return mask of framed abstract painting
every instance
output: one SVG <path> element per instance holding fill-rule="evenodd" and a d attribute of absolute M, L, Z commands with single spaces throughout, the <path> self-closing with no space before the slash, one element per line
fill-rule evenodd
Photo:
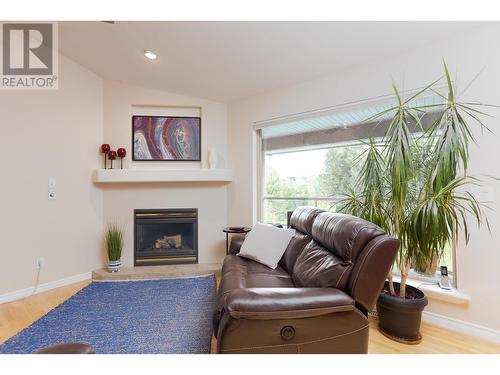
<path fill-rule="evenodd" d="M 153 116 L 132 116 L 133 156 L 133 161 L 200 161 L 201 149 L 201 117 L 195 117 Z"/>

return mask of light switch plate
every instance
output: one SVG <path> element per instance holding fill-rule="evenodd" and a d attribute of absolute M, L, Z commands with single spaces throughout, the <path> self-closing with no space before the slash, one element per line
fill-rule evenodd
<path fill-rule="evenodd" d="M 56 191 L 52 189 L 49 189 L 48 192 L 48 200 L 56 200 Z"/>

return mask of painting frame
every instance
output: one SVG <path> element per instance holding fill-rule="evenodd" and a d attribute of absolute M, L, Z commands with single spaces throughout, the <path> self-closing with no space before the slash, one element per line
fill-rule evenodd
<path fill-rule="evenodd" d="M 132 160 L 140 162 L 144 161 L 153 162 L 159 161 L 164 162 L 201 162 L 201 139 L 202 141 L 201 132 L 201 123 L 202 121 L 200 116 L 182 116 L 160 115 L 145 115 L 132 115 L 131 127 L 132 133 L 132 137 L 131 141 L 132 145 Z M 197 137 L 196 142 L 198 147 L 195 149 L 197 153 L 197 158 L 160 158 L 156 157 L 146 158 L 138 158 L 136 154 L 136 124 L 136 118 L 140 118 L 163 119 L 180 120 L 184 119 L 193 120 L 197 121 Z"/>

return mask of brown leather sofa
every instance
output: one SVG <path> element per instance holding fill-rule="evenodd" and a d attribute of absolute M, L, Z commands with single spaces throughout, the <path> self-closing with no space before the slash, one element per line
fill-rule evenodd
<path fill-rule="evenodd" d="M 289 225 L 296 231 L 277 268 L 273 270 L 259 263 L 236 255 L 243 238 L 236 238 L 231 245 L 231 254 L 225 258 L 222 269 L 216 310 L 214 314 L 214 333 L 217 339 L 217 353 L 367 353 L 369 327 L 367 313 L 375 304 L 389 269 L 399 247 L 399 241 L 386 235 L 379 227 L 362 219 L 348 215 L 325 212 L 313 207 L 299 207 L 293 213 Z"/>

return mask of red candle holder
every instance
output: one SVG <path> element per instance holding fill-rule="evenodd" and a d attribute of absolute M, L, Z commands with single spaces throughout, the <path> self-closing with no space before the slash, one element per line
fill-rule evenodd
<path fill-rule="evenodd" d="M 113 169 L 113 160 L 115 160 L 117 156 L 117 155 L 116 151 L 110 150 L 107 154 L 109 159 L 111 162 L 111 168 L 109 169 Z"/>
<path fill-rule="evenodd" d="M 117 153 L 118 157 L 120 157 L 120 168 L 123 169 L 123 159 L 126 155 L 126 149 L 124 148 L 118 148 Z"/>
<path fill-rule="evenodd" d="M 104 155 L 104 169 L 107 169 L 107 162 L 106 157 L 108 153 L 111 149 L 109 144 L 102 144 L 101 147 L 101 153 L 105 154 Z"/>

